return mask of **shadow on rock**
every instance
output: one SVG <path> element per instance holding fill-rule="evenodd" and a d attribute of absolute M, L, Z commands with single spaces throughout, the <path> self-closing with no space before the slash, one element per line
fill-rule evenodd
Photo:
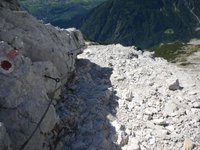
<path fill-rule="evenodd" d="M 85 59 L 78 59 L 76 66 L 76 74 L 71 81 L 66 84 L 66 89 L 63 95 L 62 100 L 56 106 L 58 114 L 60 115 L 61 121 L 59 136 L 57 147 L 62 145 L 63 149 L 82 150 L 117 150 L 121 148 L 116 144 L 117 138 L 115 128 L 111 124 L 116 121 L 115 112 L 116 114 L 116 107 L 118 106 L 117 99 L 118 99 L 115 95 L 110 79 L 112 72 L 112 68 L 102 67 L 95 64 Z"/>

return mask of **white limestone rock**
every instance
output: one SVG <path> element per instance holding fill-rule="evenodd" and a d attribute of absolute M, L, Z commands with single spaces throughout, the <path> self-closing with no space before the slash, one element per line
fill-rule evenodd
<path fill-rule="evenodd" d="M 165 116 L 166 115 L 173 116 L 174 112 L 178 109 L 176 104 L 171 101 L 168 101 L 165 105 L 163 112 Z"/>
<path fill-rule="evenodd" d="M 125 100 L 130 101 L 132 101 L 133 95 L 131 90 L 129 88 L 125 94 Z"/>
<path fill-rule="evenodd" d="M 81 53 L 84 48 L 84 41 L 81 32 L 73 28 L 66 30 L 56 28 L 50 25 L 44 25 L 26 12 L 20 10 L 16 0 L 8 1 L 4 0 L 0 2 L 0 61 L 1 65 L 0 70 L 0 107 L 3 109 L 0 112 L 0 118 L 9 137 L 11 142 L 10 144 L 14 149 L 18 149 L 25 142 L 35 129 L 40 120 L 49 106 L 49 109 L 43 120 L 33 137 L 28 144 L 26 148 L 29 149 L 48 149 L 43 147 L 47 136 L 59 121 L 59 119 L 54 106 L 50 104 L 52 98 L 58 97 L 61 90 L 58 90 L 56 94 L 52 96 L 52 92 L 62 84 L 65 84 L 68 79 L 75 71 L 75 63 L 77 55 Z M 44 75 L 61 79 L 61 82 L 57 83 L 51 79 L 44 78 Z M 10 63 L 9 69 L 3 68 L 1 63 L 6 60 Z M 15 54 L 9 52 L 16 52 L 16 57 Z M 2 132 L 2 137 L 5 135 Z"/>
<path fill-rule="evenodd" d="M 164 126 L 168 124 L 165 119 L 160 118 L 158 119 L 153 119 L 155 120 L 151 121 L 157 125 L 159 125 Z"/>
<path fill-rule="evenodd" d="M 169 147 L 169 144 L 174 146 L 170 149 L 180 149 L 180 145 L 183 145 L 183 142 L 179 140 L 185 135 L 190 135 L 196 136 L 195 132 L 199 132 L 199 127 L 200 123 L 198 122 L 199 118 L 197 114 L 198 106 L 195 102 L 199 101 L 198 97 L 199 93 L 198 92 L 200 88 L 198 72 L 193 72 L 184 68 L 180 68 L 172 64 L 161 58 L 154 58 L 153 54 L 147 52 L 143 53 L 134 50 L 134 47 L 124 47 L 118 44 L 116 45 L 95 45 L 89 46 L 89 51 L 94 55 L 89 55 L 84 52 L 78 57 L 82 59 L 88 59 L 92 62 L 97 64 L 102 67 L 108 67 L 113 69 L 110 80 L 115 92 L 113 96 L 117 97 L 113 103 L 117 102 L 117 107 L 113 109 L 117 119 L 120 125 L 116 131 L 117 136 L 121 132 L 120 128 L 124 127 L 130 129 L 128 133 L 130 141 L 135 138 L 131 133 L 133 132 L 136 137 L 142 142 L 135 144 L 136 149 L 161 149 L 164 147 Z M 123 146 L 122 149 L 133 149 L 128 141 L 128 144 Z M 139 55 L 137 57 L 129 57 L 131 53 Z M 198 139 L 197 137 L 194 143 L 198 145 Z M 175 135 L 180 135 L 180 137 L 176 137 Z M 113 104 L 111 100 L 109 104 Z M 112 66 L 107 64 L 112 63 Z M 189 121 L 193 119 L 193 122 Z"/>
<path fill-rule="evenodd" d="M 41 23 L 31 16 L 26 12 L 20 11 L 12 11 L 8 9 L 4 8 L 0 12 L 1 19 L 6 18 L 4 22 L 0 22 L 0 29 L 1 33 L 0 35 L 0 39 L 8 43 L 13 47 L 17 48 L 22 55 L 28 56 L 31 60 L 36 61 L 51 61 L 55 65 L 59 72 L 61 76 L 68 76 L 69 72 L 75 70 L 74 65 L 77 54 L 81 53 L 85 44 L 81 32 L 73 28 L 67 30 L 57 29 L 50 25 L 45 25 Z M 12 31 L 10 28 L 10 26 L 16 27 Z"/>
<path fill-rule="evenodd" d="M 140 150 L 140 148 L 139 141 L 135 138 L 131 138 L 128 143 L 127 150 Z"/>

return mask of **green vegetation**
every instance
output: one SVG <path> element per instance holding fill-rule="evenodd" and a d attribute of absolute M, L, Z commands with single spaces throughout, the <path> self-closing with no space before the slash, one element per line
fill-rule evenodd
<path fill-rule="evenodd" d="M 66 28 L 69 27 L 75 27 L 80 28 L 85 35 L 86 39 L 90 39 L 92 41 L 96 41 L 102 44 L 119 43 L 126 45 L 135 45 L 155 52 L 156 56 L 164 58 L 172 62 L 183 61 L 190 55 L 200 49 L 198 46 L 193 46 L 183 43 L 194 37 L 200 38 L 200 31 L 194 31 L 199 26 L 195 16 L 193 16 L 188 8 L 193 8 L 194 13 L 198 16 L 200 16 L 200 1 L 190 0 L 190 5 L 189 5 L 181 0 L 175 0 L 170 2 L 166 0 L 99 0 L 33 0 L 21 0 L 21 3 L 25 9 L 38 18 L 57 26 Z M 173 42 L 175 41 L 182 41 L 180 42 Z"/>
<path fill-rule="evenodd" d="M 57 26 L 66 28 L 69 27 L 78 27 L 80 26 L 82 22 L 82 18 L 88 13 L 91 8 L 93 8 L 105 0 L 44 0 L 37 0 L 31 1 L 33 0 L 20 0 L 22 6 L 30 13 L 37 18 L 40 19 L 44 20 L 45 22 L 49 22 L 54 25 Z"/>
<path fill-rule="evenodd" d="M 174 61 L 176 58 L 181 52 L 181 50 L 185 45 L 184 43 L 176 42 L 177 43 L 162 44 L 156 47 L 156 46 L 153 48 L 152 48 L 148 50 L 153 51 L 155 52 L 155 56 L 158 57 L 162 57 L 168 60 L 169 61 Z"/>
<path fill-rule="evenodd" d="M 177 41 L 185 42 L 195 37 L 200 39 L 200 31 L 194 31 L 199 26 L 196 18 L 190 11 L 188 7 L 194 8 L 196 15 L 200 17 L 200 1 L 190 0 L 190 3 L 180 0 L 169 1 L 169 0 L 116 0 L 109 0 L 98 6 L 89 13 L 86 18 L 81 29 L 85 36 L 95 41 L 103 43 L 105 42 L 114 43 L 120 43 L 127 46 L 131 45 L 135 45 L 144 48 L 148 48 L 152 47 L 161 43 L 169 43 Z M 179 10 L 180 11 L 175 11 L 175 8 Z"/>
<path fill-rule="evenodd" d="M 195 52 L 200 51 L 200 46 L 196 46 L 183 43 L 179 42 L 175 42 L 175 43 L 162 44 L 158 46 L 156 46 L 147 50 L 152 51 L 156 52 L 155 53 L 155 56 L 158 57 L 162 57 L 169 61 L 174 63 L 177 62 L 185 62 L 187 57 L 194 53 Z"/>

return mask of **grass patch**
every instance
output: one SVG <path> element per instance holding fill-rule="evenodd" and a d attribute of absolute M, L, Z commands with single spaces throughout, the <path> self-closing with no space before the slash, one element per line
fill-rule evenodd
<path fill-rule="evenodd" d="M 162 57 L 169 61 L 173 61 L 177 56 L 178 55 L 180 54 L 180 50 L 186 45 L 184 43 L 176 42 L 177 43 L 162 44 L 160 45 L 149 49 L 150 51 L 154 51 L 157 58 L 158 57 Z"/>
<path fill-rule="evenodd" d="M 161 57 L 169 61 L 170 62 L 174 63 L 179 62 L 186 62 L 188 56 L 189 56 L 194 53 L 198 51 L 200 51 L 200 46 L 191 45 L 179 42 L 175 42 L 175 43 L 162 44 L 160 45 L 149 49 L 149 51 L 154 51 L 156 57 Z"/>

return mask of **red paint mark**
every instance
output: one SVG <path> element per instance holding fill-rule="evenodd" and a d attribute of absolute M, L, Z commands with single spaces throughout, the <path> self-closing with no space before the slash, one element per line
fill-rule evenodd
<path fill-rule="evenodd" d="M 18 51 L 15 49 L 11 50 L 8 54 L 7 52 L 7 56 L 9 59 L 13 59 L 18 55 Z"/>
<path fill-rule="evenodd" d="M 3 60 L 1 63 L 1 67 L 5 70 L 7 71 L 8 70 L 12 67 L 12 64 L 7 60 Z"/>

